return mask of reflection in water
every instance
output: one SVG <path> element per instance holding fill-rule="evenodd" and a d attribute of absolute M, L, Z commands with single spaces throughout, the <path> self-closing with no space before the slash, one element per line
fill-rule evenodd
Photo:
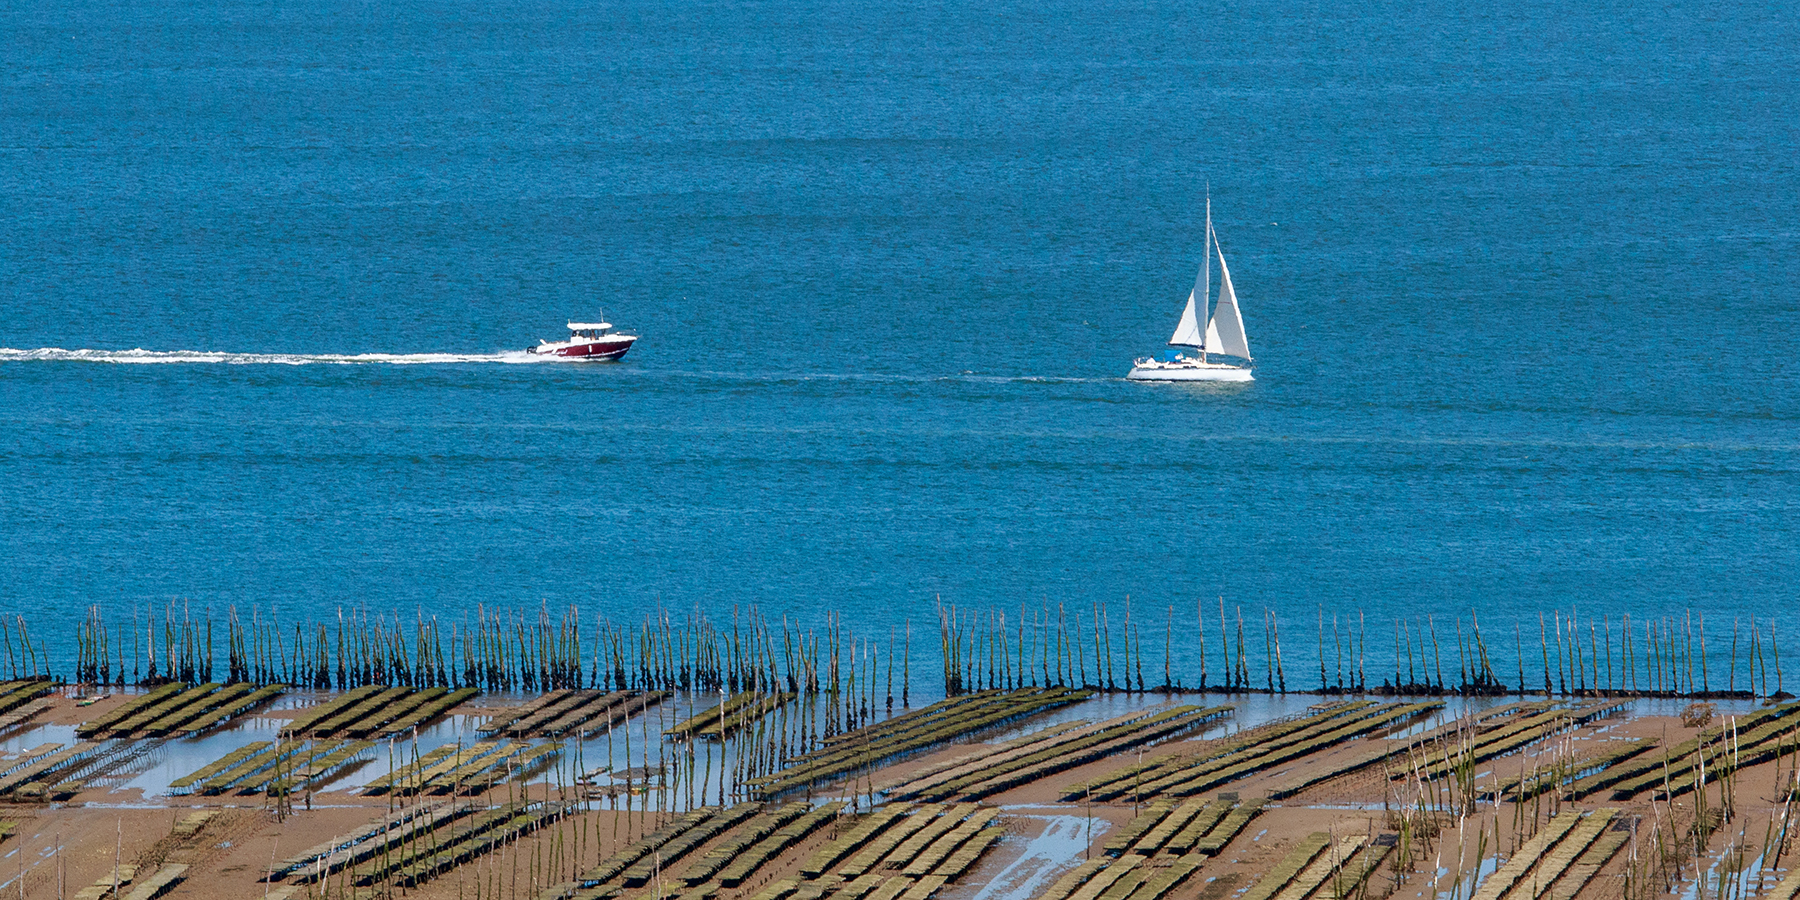
<path fill-rule="evenodd" d="M 1005 815 L 1014 828 L 1029 827 L 1027 823 L 1034 820 L 1044 822 L 1044 831 L 1028 841 L 1020 858 L 998 873 L 974 896 L 973 900 L 1027 900 L 1038 895 L 1054 879 L 1083 860 L 1083 851 L 1111 827 L 1106 821 L 1082 816 L 1060 815 L 1033 815 L 1018 808 L 1008 808 Z"/>

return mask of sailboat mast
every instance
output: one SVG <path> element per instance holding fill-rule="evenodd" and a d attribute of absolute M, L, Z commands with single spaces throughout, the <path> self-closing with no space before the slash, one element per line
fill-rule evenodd
<path fill-rule="evenodd" d="M 1204 270 L 1203 289 L 1198 309 L 1198 320 L 1201 334 L 1205 336 L 1207 324 L 1210 320 L 1210 270 L 1212 231 L 1210 216 L 1210 188 L 1208 188 L 1206 203 L 1205 235 L 1203 241 Z M 1202 364 L 1208 362 L 1204 336 L 1202 340 L 1201 357 Z"/>

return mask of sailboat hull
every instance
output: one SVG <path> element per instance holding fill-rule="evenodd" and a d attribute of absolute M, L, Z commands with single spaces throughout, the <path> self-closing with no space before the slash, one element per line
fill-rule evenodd
<path fill-rule="evenodd" d="M 1254 380 L 1251 368 L 1192 361 L 1181 361 L 1173 363 L 1151 362 L 1137 364 L 1126 377 L 1130 380 L 1168 382 L 1248 382 Z"/>

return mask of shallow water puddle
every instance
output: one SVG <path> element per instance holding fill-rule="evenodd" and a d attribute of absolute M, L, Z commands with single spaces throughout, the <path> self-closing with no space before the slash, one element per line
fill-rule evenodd
<path fill-rule="evenodd" d="M 1035 834 L 1027 839 L 1021 856 L 996 874 L 974 896 L 971 900 L 1027 900 L 1038 895 L 1055 879 L 1084 859 L 1086 850 L 1096 838 L 1103 836 L 1111 827 L 1108 822 L 1093 817 L 1065 815 L 1034 815 L 1031 811 L 1040 807 L 1015 807 L 1004 810 L 1010 826 Z"/>

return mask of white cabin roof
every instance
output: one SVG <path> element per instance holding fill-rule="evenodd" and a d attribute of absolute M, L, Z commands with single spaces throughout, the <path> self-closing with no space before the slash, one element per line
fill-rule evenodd
<path fill-rule="evenodd" d="M 613 327 L 608 323 L 585 323 L 570 322 L 566 325 L 570 331 L 592 330 L 604 330 Z"/>

